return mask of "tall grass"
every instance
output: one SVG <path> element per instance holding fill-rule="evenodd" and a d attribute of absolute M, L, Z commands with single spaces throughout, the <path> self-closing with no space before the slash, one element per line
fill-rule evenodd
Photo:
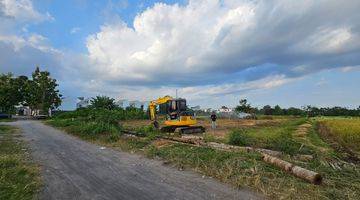
<path fill-rule="evenodd" d="M 79 109 L 75 111 L 67 112 L 60 113 L 56 115 L 50 120 L 47 122 L 52 126 L 65 128 L 69 132 L 87 139 L 95 139 L 100 136 L 105 136 L 111 141 L 117 141 L 120 135 L 120 131 L 122 128 L 118 121 L 124 120 L 137 119 L 146 119 L 147 115 L 144 111 L 134 108 L 123 109 L 119 108 L 111 110 L 103 109 L 96 109 L 87 108 L 83 109 Z"/>
<path fill-rule="evenodd" d="M 119 108 L 111 110 L 104 109 L 100 109 L 82 108 L 84 109 L 79 109 L 75 111 L 65 112 L 60 113 L 53 118 L 57 119 L 69 119 L 73 118 L 90 121 L 99 121 L 111 123 L 116 123 L 120 120 L 144 119 L 148 117 L 147 113 L 140 109 L 134 108 L 129 108 L 125 109 Z"/>
<path fill-rule="evenodd" d="M 336 141 L 343 146 L 351 149 L 359 153 L 360 153 L 360 118 L 355 118 L 351 119 L 347 118 L 339 118 L 335 119 L 327 119 L 320 122 L 321 123 L 325 125 L 329 130 L 329 136 L 334 138 L 335 142 Z"/>

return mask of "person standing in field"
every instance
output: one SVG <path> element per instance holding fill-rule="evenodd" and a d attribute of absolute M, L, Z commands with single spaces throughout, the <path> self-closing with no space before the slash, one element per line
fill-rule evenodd
<path fill-rule="evenodd" d="M 215 113 L 216 112 L 212 112 L 211 116 L 210 116 L 212 123 L 212 129 L 215 129 L 216 127 L 216 121 L 217 117 Z"/>

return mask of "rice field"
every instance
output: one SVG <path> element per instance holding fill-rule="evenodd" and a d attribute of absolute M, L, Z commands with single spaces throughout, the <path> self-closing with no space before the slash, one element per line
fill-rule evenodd
<path fill-rule="evenodd" d="M 353 151 L 358 154 L 360 154 L 360 118 L 330 118 L 328 119 L 320 120 L 320 125 L 324 125 L 327 129 L 327 134 L 329 138 L 330 136 L 332 140 L 338 143 L 342 146 Z"/>

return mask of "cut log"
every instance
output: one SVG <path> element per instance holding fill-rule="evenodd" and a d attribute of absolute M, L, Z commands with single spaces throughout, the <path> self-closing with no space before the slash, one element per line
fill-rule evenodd
<path fill-rule="evenodd" d="M 171 137 L 162 137 L 165 139 L 179 142 L 191 144 L 198 145 L 204 145 L 205 143 L 201 140 L 199 140 L 191 138 L 187 138 Z"/>
<path fill-rule="evenodd" d="M 288 172 L 290 172 L 293 167 L 293 164 L 290 163 L 275 157 L 269 155 L 265 153 L 263 153 L 262 156 L 263 156 L 263 160 L 268 163 L 271 164 L 275 165 L 279 167 Z"/>
<path fill-rule="evenodd" d="M 322 182 L 322 176 L 318 173 L 303 168 L 292 164 L 288 162 L 272 156 L 271 156 L 264 153 L 261 155 L 263 156 L 263 160 L 268 163 L 276 166 L 290 173 L 311 183 L 316 184 L 321 184 Z"/>
<path fill-rule="evenodd" d="M 257 152 L 264 153 L 275 156 L 279 156 L 283 154 L 282 153 L 278 151 L 276 151 L 265 149 L 249 147 L 245 147 L 230 145 L 219 143 L 213 142 L 210 142 L 206 143 L 206 146 L 214 148 L 220 150 L 225 150 L 229 151 L 236 150 L 240 150 L 248 152 Z"/>
<path fill-rule="evenodd" d="M 318 185 L 322 183 L 322 177 L 319 173 L 309 170 L 303 168 L 298 166 L 294 166 L 291 171 L 291 173 L 298 177 L 308 181 L 309 182 L 313 183 Z"/>

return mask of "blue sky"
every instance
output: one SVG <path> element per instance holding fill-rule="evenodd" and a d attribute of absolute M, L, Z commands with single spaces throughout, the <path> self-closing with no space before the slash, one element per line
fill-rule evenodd
<path fill-rule="evenodd" d="M 286 107 L 293 106 L 299 107 L 306 105 L 359 107 L 360 93 L 356 92 L 360 85 L 360 15 L 358 11 L 360 1 L 350 0 L 343 3 L 336 1 L 292 1 L 208 0 L 172 1 L 118 0 L 101 0 L 97 1 L 85 0 L 64 1 L 42 0 L 0 0 L 0 73 L 12 72 L 17 75 L 24 74 L 29 75 L 36 65 L 50 72 L 59 81 L 61 92 L 66 98 L 63 104 L 62 109 L 73 109 L 78 96 L 108 95 L 117 99 L 148 100 L 164 95 L 174 95 L 177 88 L 181 96 L 187 98 L 190 104 L 216 108 L 223 105 L 235 106 L 240 98 L 248 98 L 253 105 L 261 107 L 267 104 Z"/>

